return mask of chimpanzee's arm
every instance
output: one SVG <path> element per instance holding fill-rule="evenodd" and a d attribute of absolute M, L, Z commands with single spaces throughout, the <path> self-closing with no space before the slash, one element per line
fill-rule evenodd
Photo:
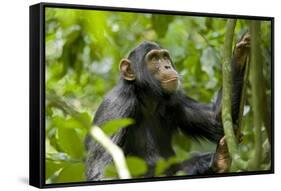
<path fill-rule="evenodd" d="M 241 96 L 243 85 L 244 76 L 246 63 L 249 58 L 250 44 L 250 36 L 249 32 L 248 32 L 244 34 L 236 45 L 234 50 L 232 62 L 232 79 L 233 83 L 232 92 L 232 119 L 234 124 L 237 124 L 237 122 L 239 115 Z"/>
<path fill-rule="evenodd" d="M 115 119 L 126 118 L 131 117 L 132 113 L 134 113 L 134 97 L 130 96 L 129 89 L 127 93 L 126 88 L 123 88 L 121 83 L 117 86 L 110 92 L 108 94 L 96 112 L 94 120 L 94 124 L 99 126 L 110 120 Z M 105 150 L 105 148 L 96 142 L 94 140 L 89 134 L 85 140 L 85 142 L 87 153 L 85 162 L 87 171 L 86 172 L 86 176 L 87 180 L 101 180 L 104 176 L 104 171 L 106 166 L 112 162 L 112 158 L 110 154 Z M 116 133 L 110 139 L 117 145 L 122 148 L 124 143 L 124 137 L 126 136 L 127 130 L 126 128 L 122 128 Z"/>
<path fill-rule="evenodd" d="M 222 125 L 221 120 L 221 92 L 220 92 L 215 103 L 211 105 L 202 104 L 195 101 L 190 98 L 186 97 L 180 97 L 180 104 L 182 107 L 178 115 L 180 115 L 179 127 L 180 127 L 182 131 L 189 135 L 196 137 L 203 137 L 215 142 L 218 142 L 223 135 Z M 245 33 L 236 45 L 236 46 L 233 52 L 232 65 L 232 79 L 233 83 L 232 90 L 232 119 L 235 124 L 239 114 L 239 110 L 244 77 L 245 67 L 249 53 L 250 39 L 249 33 Z"/>
<path fill-rule="evenodd" d="M 225 138 L 222 138 L 219 142 L 217 146 L 216 152 L 200 153 L 193 154 L 191 158 L 186 160 L 181 163 L 175 164 L 169 167 L 165 172 L 166 175 L 174 175 L 178 172 L 180 171 L 185 173 L 188 175 L 197 175 L 208 174 L 217 173 L 228 172 L 231 163 L 231 159 L 227 147 Z"/>
<path fill-rule="evenodd" d="M 168 176 L 171 176 L 176 174 L 176 173 L 181 171 L 182 172 L 186 173 L 188 175 L 203 175 L 210 174 L 214 173 L 212 166 L 215 155 L 214 153 L 195 153 L 197 154 L 193 154 L 193 155 L 190 159 L 186 160 L 181 163 L 175 164 L 166 169 L 164 173 Z"/>
<path fill-rule="evenodd" d="M 222 138 L 223 134 L 221 119 L 221 92 L 220 92 L 215 103 L 211 106 L 199 103 L 187 97 L 181 97 L 181 103 L 182 107 L 180 112 L 176 114 L 180 116 L 179 126 L 182 131 L 187 134 L 196 137 L 202 137 L 214 142 L 218 143 L 217 152 L 213 153 L 198 155 L 178 165 L 177 168 L 186 172 L 189 174 L 203 174 L 215 172 L 224 172 L 225 164 L 220 164 L 220 162 L 225 159 L 219 157 L 229 157 L 225 140 L 217 142 Z M 240 103 L 246 62 L 249 54 L 250 40 L 249 33 L 245 33 L 242 37 L 238 43 L 237 43 L 233 53 L 232 64 L 232 79 L 233 83 L 232 90 L 232 119 L 234 124 L 237 123 L 239 112 Z M 230 161 L 224 160 L 228 163 Z"/>
<path fill-rule="evenodd" d="M 215 112 L 216 110 L 219 112 L 216 105 L 212 106 L 213 105 L 202 104 L 197 102 L 190 98 L 179 95 L 179 99 L 180 103 L 175 107 L 178 107 L 174 109 L 174 113 L 177 119 L 178 128 L 179 127 L 183 133 L 196 139 L 199 138 L 205 138 L 213 142 L 218 142 L 223 135 L 223 130 L 221 127 L 221 123 L 217 116 Z"/>

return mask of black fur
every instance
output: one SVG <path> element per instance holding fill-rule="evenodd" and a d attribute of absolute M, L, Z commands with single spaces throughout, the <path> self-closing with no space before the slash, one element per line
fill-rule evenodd
<path fill-rule="evenodd" d="M 111 137 L 112 141 L 122 148 L 126 155 L 132 155 L 140 157 L 144 159 L 150 167 L 146 176 L 153 176 L 155 164 L 159 158 L 169 158 L 175 154 L 171 143 L 173 133 L 180 131 L 189 136 L 196 139 L 203 138 L 217 143 L 223 135 L 223 131 L 220 116 L 220 105 L 221 96 L 219 95 L 215 103 L 207 105 L 199 103 L 192 99 L 186 96 L 179 90 L 173 93 L 165 93 L 159 84 L 149 72 L 144 64 L 144 57 L 151 49 L 160 49 L 160 46 L 151 42 L 143 42 L 138 46 L 129 54 L 128 59 L 133 63 L 133 69 L 136 74 L 136 81 L 127 81 L 121 78 L 118 84 L 105 96 L 104 100 L 97 111 L 93 123 L 98 126 L 112 119 L 125 118 L 134 118 L 135 124 L 122 129 Z M 87 153 L 86 162 L 86 175 L 88 180 L 101 180 L 104 176 L 104 169 L 106 165 L 112 162 L 111 156 L 99 145 L 90 137 L 87 137 L 86 142 Z M 211 172 L 213 153 L 207 154 L 199 155 L 177 166 L 176 171 L 183 170 L 190 174 L 202 174 Z M 239 106 L 239 96 L 235 96 L 233 102 L 234 112 Z M 237 90 L 241 87 L 234 86 Z"/>

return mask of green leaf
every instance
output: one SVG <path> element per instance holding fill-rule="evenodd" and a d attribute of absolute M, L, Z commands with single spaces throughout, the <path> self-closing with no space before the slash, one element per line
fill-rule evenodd
<path fill-rule="evenodd" d="M 83 125 L 73 118 L 72 117 L 67 119 L 63 117 L 54 117 L 53 120 L 54 125 L 58 128 L 83 128 Z"/>
<path fill-rule="evenodd" d="M 169 163 L 163 159 L 161 159 L 157 161 L 155 172 L 156 176 L 160 176 L 165 169 L 167 169 L 167 168 L 169 165 Z"/>
<path fill-rule="evenodd" d="M 64 168 L 63 168 L 58 177 L 56 181 L 56 183 L 61 183 L 74 182 L 78 182 L 85 181 L 85 175 L 84 177 L 85 169 L 84 164 L 82 163 L 75 163 L 71 164 L 71 162 L 69 165 Z"/>
<path fill-rule="evenodd" d="M 112 163 L 108 165 L 105 167 L 104 173 L 105 177 L 109 178 L 110 179 L 114 179 L 118 178 L 118 174 L 116 170 L 115 165 Z"/>
<path fill-rule="evenodd" d="M 51 161 L 50 160 L 46 160 L 45 167 L 46 165 L 46 179 L 47 179 L 52 176 L 53 176 L 55 172 L 64 167 L 64 163 Z"/>
<path fill-rule="evenodd" d="M 128 168 L 132 176 L 136 177 L 142 175 L 143 175 L 147 172 L 148 168 L 146 163 L 143 159 L 136 157 L 132 156 L 128 156 L 127 158 L 126 156 L 126 160 Z"/>
<path fill-rule="evenodd" d="M 152 24 L 155 30 L 160 38 L 164 37 L 168 29 L 170 22 L 172 22 L 174 17 L 173 16 L 159 15 L 152 15 Z"/>
<path fill-rule="evenodd" d="M 83 156 L 84 147 L 81 140 L 78 135 L 75 129 L 65 128 L 58 128 L 57 135 L 59 144 L 62 150 L 72 157 L 76 159 L 81 159 Z"/>
<path fill-rule="evenodd" d="M 53 117 L 53 122 L 56 127 L 61 128 L 77 128 L 87 130 L 91 125 L 91 120 L 92 120 L 89 114 L 85 112 L 86 113 L 81 113 L 77 114 L 73 117 L 70 117 L 66 119 L 65 117 L 61 117 L 59 116 Z"/>
<path fill-rule="evenodd" d="M 116 119 L 109 121 L 101 126 L 101 127 L 104 132 L 105 133 L 109 136 L 113 135 L 115 133 L 122 128 L 123 128 L 130 125 L 134 123 L 134 120 L 129 118 L 125 118 L 121 119 Z"/>
<path fill-rule="evenodd" d="M 128 168 L 129 171 L 133 177 L 138 177 L 145 174 L 147 172 L 148 168 L 146 163 L 143 159 L 133 156 L 128 156 L 127 158 L 126 156 L 126 161 Z M 118 174 L 115 167 L 114 163 L 110 163 L 112 164 L 107 165 L 105 169 L 105 175 L 106 177 L 111 179 L 112 178 L 117 178 L 118 176 Z"/>
<path fill-rule="evenodd" d="M 172 157 L 167 160 L 162 158 L 157 161 L 155 170 L 155 174 L 158 176 L 164 175 L 163 172 L 171 166 L 171 165 L 179 162 L 177 158 L 176 157 Z"/>
<path fill-rule="evenodd" d="M 79 113 L 79 115 L 77 117 L 84 127 L 84 128 L 88 128 L 87 129 L 91 127 L 92 121 L 92 117 L 86 112 L 82 112 L 84 113 Z"/>

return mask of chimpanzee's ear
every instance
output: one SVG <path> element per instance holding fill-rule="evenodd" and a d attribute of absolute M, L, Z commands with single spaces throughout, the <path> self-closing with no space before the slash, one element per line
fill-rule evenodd
<path fill-rule="evenodd" d="M 121 75 L 125 80 L 132 81 L 136 79 L 135 74 L 132 69 L 131 66 L 131 61 L 128 59 L 122 59 L 119 65 L 119 70 L 121 74 Z"/>

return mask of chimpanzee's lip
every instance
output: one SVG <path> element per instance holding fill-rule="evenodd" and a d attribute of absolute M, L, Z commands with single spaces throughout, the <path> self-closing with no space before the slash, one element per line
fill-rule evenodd
<path fill-rule="evenodd" d="M 164 83 L 168 83 L 173 81 L 177 81 L 179 79 L 176 77 L 174 77 L 172 78 L 161 82 Z"/>

